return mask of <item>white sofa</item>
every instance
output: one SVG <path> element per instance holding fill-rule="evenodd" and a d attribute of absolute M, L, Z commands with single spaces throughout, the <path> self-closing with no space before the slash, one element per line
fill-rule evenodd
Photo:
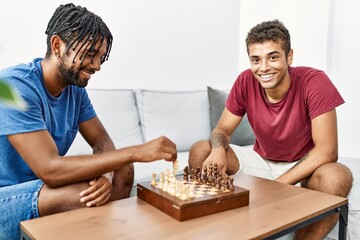
<path fill-rule="evenodd" d="M 112 138 L 117 148 L 133 145 L 140 144 L 162 135 L 166 136 L 176 143 L 178 151 L 179 168 L 183 169 L 187 164 L 189 148 L 196 141 L 209 138 L 212 129 L 215 125 L 221 114 L 227 94 L 226 92 L 207 87 L 208 89 L 192 91 L 158 91 L 142 89 L 131 89 L 111 90 L 89 89 L 88 93 L 99 117 Z M 360 239 L 360 160 L 340 157 L 339 161 L 347 165 L 353 172 L 354 181 L 352 190 L 349 196 L 349 214 L 348 239 Z M 160 173 L 168 168 L 172 170 L 172 164 L 163 160 L 151 163 L 135 163 L 135 183 L 151 179 L 151 173 Z M 254 137 L 246 118 L 236 131 L 242 131 L 241 135 L 233 134 L 232 143 L 239 145 L 253 145 Z M 82 138 L 79 133 L 67 154 L 69 155 L 88 154 L 92 152 L 90 148 Z M 329 239 L 337 239 L 337 227 L 329 235 Z"/>

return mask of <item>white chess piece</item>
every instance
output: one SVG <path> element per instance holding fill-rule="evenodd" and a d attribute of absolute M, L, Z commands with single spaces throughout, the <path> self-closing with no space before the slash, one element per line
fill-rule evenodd
<path fill-rule="evenodd" d="M 182 192 L 180 199 L 183 200 L 187 200 L 189 198 L 187 193 L 188 191 L 187 192 L 188 186 L 189 185 L 183 185 Z"/>
<path fill-rule="evenodd" d="M 159 184 L 156 186 L 160 189 L 162 189 L 164 184 L 164 174 L 162 171 L 160 174 L 159 180 Z"/>
<path fill-rule="evenodd" d="M 190 198 L 194 198 L 195 196 L 195 185 L 191 184 L 189 188 L 188 198 L 189 197 Z"/>
<path fill-rule="evenodd" d="M 157 183 L 156 182 L 156 173 L 152 173 L 152 178 L 151 185 L 154 187 L 156 187 Z"/>

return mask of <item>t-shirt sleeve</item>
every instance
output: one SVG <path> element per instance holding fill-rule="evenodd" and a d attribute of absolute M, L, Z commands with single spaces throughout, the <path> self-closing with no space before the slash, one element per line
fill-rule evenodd
<path fill-rule="evenodd" d="M 79 120 L 78 124 L 82 123 L 95 117 L 96 115 L 96 113 L 91 102 L 85 89 L 82 90 L 84 90 L 82 95 L 80 109 Z"/>
<path fill-rule="evenodd" d="M 308 79 L 308 83 L 306 89 L 306 97 L 308 108 L 310 118 L 313 119 L 317 117 L 322 114 L 334 109 L 338 106 L 344 103 L 344 100 L 334 85 L 325 73 L 321 71 L 319 71 Z"/>
<path fill-rule="evenodd" d="M 43 119 L 43 112 L 41 107 L 41 103 L 42 99 L 36 90 L 30 86 L 22 83 L 23 82 L 18 82 L 14 87 L 20 94 L 20 95 L 26 103 L 27 106 L 25 110 L 7 106 L 0 103 L 0 111 L 3 116 L 0 119 L 0 135 L 6 135 L 20 133 L 31 132 L 46 129 L 46 125 Z"/>
<path fill-rule="evenodd" d="M 234 83 L 230 91 L 227 99 L 225 105 L 228 110 L 233 114 L 237 116 L 244 116 L 246 112 L 245 97 L 246 99 L 246 97 L 244 93 L 245 85 L 244 87 L 246 77 L 244 76 L 245 74 L 243 73 L 239 75 L 239 76 Z"/>

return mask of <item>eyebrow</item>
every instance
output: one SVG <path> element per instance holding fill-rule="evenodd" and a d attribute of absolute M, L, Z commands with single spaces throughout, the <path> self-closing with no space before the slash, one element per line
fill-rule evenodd
<path fill-rule="evenodd" d="M 273 51 L 269 53 L 268 52 L 267 56 L 274 54 L 280 54 L 280 52 L 278 51 Z M 250 58 L 259 58 L 259 56 L 255 55 L 251 55 Z"/>

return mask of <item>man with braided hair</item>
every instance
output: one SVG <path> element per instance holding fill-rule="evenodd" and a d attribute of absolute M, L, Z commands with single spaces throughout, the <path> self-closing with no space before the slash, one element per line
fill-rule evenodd
<path fill-rule="evenodd" d="M 19 239 L 19 225 L 20 221 L 83 207 L 93 207 L 103 205 L 109 201 L 129 197 L 134 178 L 133 162 L 148 162 L 163 159 L 173 162 L 177 156 L 176 146 L 173 142 L 163 136 L 143 144 L 115 150 L 114 145 L 95 112 L 88 97 L 85 87 L 93 74 L 100 70 L 101 64 L 108 59 L 112 44 L 112 34 L 100 17 L 83 7 L 66 4 L 58 7 L 50 20 L 46 31 L 47 37 L 47 51 L 44 59 L 38 57 L 28 64 L 21 64 L 0 71 L 0 78 L 5 80 L 19 92 L 28 105 L 25 111 L 0 105 L 0 239 Z M 78 130 L 93 149 L 93 155 L 75 156 L 65 156 Z"/>
<path fill-rule="evenodd" d="M 307 67 L 291 67 L 294 52 L 291 48 L 289 31 L 279 20 L 261 22 L 251 29 L 247 35 L 246 42 L 247 51 L 250 62 L 250 68 L 241 73 L 235 82 L 228 96 L 223 113 L 209 140 L 202 141 L 195 143 L 190 151 L 189 162 L 190 169 L 217 163 L 221 170 L 230 174 L 234 174 L 239 170 L 245 173 L 274 180 L 286 184 L 299 184 L 303 187 L 339 196 L 346 197 L 351 189 L 352 181 L 351 171 L 345 166 L 337 162 L 338 152 L 336 114 L 335 108 L 345 102 L 333 84 L 323 71 Z M 334 214 L 299 231 L 295 235 L 295 239 L 323 239 L 336 223 L 338 216 Z M 242 120 L 245 112 L 256 137 L 253 149 L 229 144 L 230 137 Z"/>

